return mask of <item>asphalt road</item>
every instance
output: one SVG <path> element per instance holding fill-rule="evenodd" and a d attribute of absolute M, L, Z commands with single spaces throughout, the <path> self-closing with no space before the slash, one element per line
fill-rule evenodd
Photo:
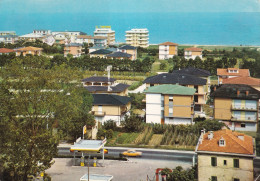
<path fill-rule="evenodd" d="M 167 161 L 178 161 L 187 162 L 191 163 L 193 158 L 194 152 L 179 151 L 171 150 L 159 150 L 151 149 L 153 150 L 147 149 L 142 149 L 138 148 L 135 150 L 143 152 L 141 157 L 133 158 L 130 159 L 134 159 L 158 160 Z M 105 154 L 105 156 L 108 156 L 119 157 L 119 154 L 131 148 L 124 148 L 110 147 L 106 147 L 107 151 L 108 149 L 108 154 Z M 59 147 L 58 154 L 59 156 L 63 155 L 68 156 L 73 156 L 73 153 L 70 152 L 68 147 Z M 77 156 L 81 156 L 82 153 L 76 153 Z M 102 155 L 100 154 L 95 154 L 98 155 Z M 86 155 L 88 154 L 83 154 Z"/>
<path fill-rule="evenodd" d="M 158 160 L 165 161 L 179 161 L 188 163 L 192 163 L 194 154 L 194 152 L 190 151 L 191 152 L 186 151 L 174 150 L 164 150 L 148 149 L 136 148 L 137 151 L 141 151 L 143 156 L 135 158 L 131 158 L 131 160 L 136 160 L 140 159 L 145 160 L 155 160 L 160 161 Z M 108 154 L 104 155 L 106 156 L 110 156 L 119 157 L 119 154 L 129 149 L 134 149 L 132 148 L 124 148 L 110 147 L 106 147 L 107 150 L 108 148 Z M 72 154 L 69 150 L 69 147 L 59 147 L 58 150 L 58 154 L 60 155 L 73 156 L 73 152 Z M 260 158 L 255 158 L 254 161 L 254 168 L 259 169 L 260 169 Z M 82 153 L 76 153 L 77 156 L 81 156 Z M 102 154 L 96 154 L 97 156 Z"/>

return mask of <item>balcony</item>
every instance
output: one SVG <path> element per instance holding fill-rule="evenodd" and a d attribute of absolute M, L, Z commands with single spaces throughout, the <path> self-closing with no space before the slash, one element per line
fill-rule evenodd
<path fill-rule="evenodd" d="M 97 116 L 101 116 L 102 117 L 106 115 L 106 112 L 96 111 L 91 111 L 92 115 Z"/>
<path fill-rule="evenodd" d="M 231 106 L 231 110 L 235 110 L 248 111 L 253 111 L 253 112 L 257 111 L 257 107 L 251 107 L 237 106 Z"/>
<path fill-rule="evenodd" d="M 251 116 L 249 117 L 241 117 L 243 118 L 239 117 L 233 117 L 232 115 L 231 120 L 232 121 L 236 121 L 251 122 L 256 122 L 257 121 L 256 117 Z"/>

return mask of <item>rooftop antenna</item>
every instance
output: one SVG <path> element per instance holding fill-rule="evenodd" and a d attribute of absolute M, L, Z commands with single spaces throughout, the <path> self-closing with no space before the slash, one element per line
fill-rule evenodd
<path fill-rule="evenodd" d="M 112 68 L 112 65 L 108 65 L 106 69 L 106 70 L 108 73 L 108 91 L 109 91 L 113 90 L 110 88 L 111 83 L 110 80 L 110 72 Z"/>

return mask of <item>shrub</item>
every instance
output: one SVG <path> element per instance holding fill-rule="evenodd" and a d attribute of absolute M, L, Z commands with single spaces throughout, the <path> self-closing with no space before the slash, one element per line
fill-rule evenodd
<path fill-rule="evenodd" d="M 135 82 L 127 89 L 130 90 L 134 90 L 143 84 L 143 82 L 141 81 L 137 81 L 139 82 Z"/>
<path fill-rule="evenodd" d="M 105 122 L 104 125 L 104 129 L 109 130 L 110 129 L 114 131 L 117 129 L 116 123 L 112 120 L 109 120 Z"/>

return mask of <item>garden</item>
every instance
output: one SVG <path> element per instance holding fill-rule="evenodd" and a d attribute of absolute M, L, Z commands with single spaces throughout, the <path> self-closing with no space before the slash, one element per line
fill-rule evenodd
<path fill-rule="evenodd" d="M 131 117 L 127 117 L 121 127 L 117 127 L 112 120 L 107 122 L 99 129 L 98 134 L 98 139 L 102 139 L 105 137 L 108 139 L 107 146 L 132 147 L 156 148 L 171 149 L 194 150 L 197 144 L 198 139 L 200 135 L 201 130 L 204 129 L 207 131 L 213 131 L 220 130 L 224 125 L 224 124 L 214 120 L 197 121 L 194 125 L 172 125 L 152 124 L 148 124 L 144 123 L 142 118 L 136 115 L 132 115 Z"/>

